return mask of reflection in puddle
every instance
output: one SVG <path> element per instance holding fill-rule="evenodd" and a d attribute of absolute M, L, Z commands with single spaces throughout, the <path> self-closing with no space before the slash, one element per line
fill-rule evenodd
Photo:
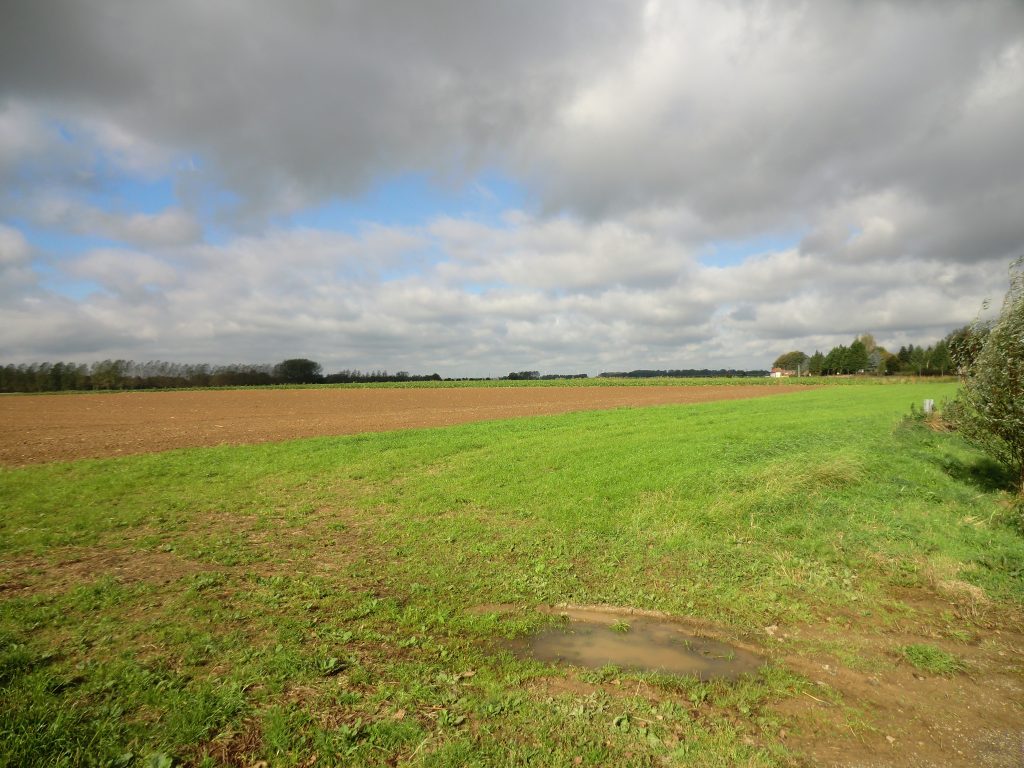
<path fill-rule="evenodd" d="M 618 616 L 588 611 L 566 611 L 568 621 L 562 625 L 546 628 L 531 636 L 508 641 L 504 646 L 521 658 L 564 663 L 591 668 L 614 665 L 620 668 L 695 676 L 702 680 L 717 679 L 733 680 L 746 673 L 754 674 L 765 662 L 755 654 L 722 642 L 685 633 L 680 626 L 670 622 L 642 616 Z"/>

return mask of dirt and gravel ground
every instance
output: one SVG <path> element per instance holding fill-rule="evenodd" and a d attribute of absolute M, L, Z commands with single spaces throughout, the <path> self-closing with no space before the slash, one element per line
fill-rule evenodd
<path fill-rule="evenodd" d="M 307 437 L 439 426 L 486 420 L 577 411 L 761 397 L 806 390 L 802 385 L 712 385 L 704 386 L 381 389 L 307 389 L 105 393 L 0 397 L 0 465 L 12 466 L 66 460 L 146 453 L 185 447 L 260 443 Z"/>

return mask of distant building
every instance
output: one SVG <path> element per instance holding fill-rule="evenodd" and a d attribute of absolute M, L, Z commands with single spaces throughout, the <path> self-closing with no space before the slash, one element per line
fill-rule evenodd
<path fill-rule="evenodd" d="M 775 367 L 771 369 L 769 376 L 773 378 L 791 377 L 795 375 L 794 371 L 784 369 Z"/>

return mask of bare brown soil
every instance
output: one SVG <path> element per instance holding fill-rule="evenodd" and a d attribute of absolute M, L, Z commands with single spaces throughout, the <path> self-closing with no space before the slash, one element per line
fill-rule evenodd
<path fill-rule="evenodd" d="M 78 547 L 51 551 L 47 556 L 31 555 L 7 556 L 0 563 L 0 595 L 63 592 L 101 577 L 113 578 L 122 583 L 131 583 L 139 581 L 165 585 L 187 576 L 202 572 L 205 564 L 170 553 L 149 551 L 145 552 L 121 548 L 117 549 Z"/>
<path fill-rule="evenodd" d="M 497 388 L 229 390 L 0 397 L 0 465 L 13 466 L 54 461 L 148 453 L 178 448 L 230 444 L 251 444 L 308 437 L 440 426 L 487 420 L 578 411 L 753 398 L 807 390 L 802 385 L 711 385 L 705 386 L 547 387 Z"/>
<path fill-rule="evenodd" d="M 902 631 L 864 632 L 865 627 L 849 626 L 843 637 L 867 657 L 886 661 L 871 670 L 850 669 L 835 657 L 784 655 L 785 664 L 814 682 L 820 690 L 784 702 L 777 707 L 794 725 L 786 740 L 792 749 L 807 756 L 809 765 L 842 768 L 1019 768 L 1024 765 L 1024 644 L 1019 613 L 1013 611 L 996 622 L 974 627 L 973 638 L 967 643 L 947 639 L 925 624 L 907 627 Z M 965 670 L 947 677 L 917 670 L 893 651 L 898 645 L 927 642 L 955 655 L 965 664 Z M 921 612 L 959 616 L 964 605 L 936 595 L 928 599 L 912 599 Z M 814 635 L 816 627 L 806 627 L 799 634 Z M 830 692 L 839 693 L 840 702 L 830 701 Z"/>

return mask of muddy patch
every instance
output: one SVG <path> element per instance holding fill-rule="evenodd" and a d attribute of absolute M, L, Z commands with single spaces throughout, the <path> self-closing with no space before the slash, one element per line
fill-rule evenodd
<path fill-rule="evenodd" d="M 206 566 L 170 553 L 116 548 L 67 547 L 52 549 L 47 557 L 32 555 L 12 556 L 0 565 L 0 594 L 11 594 L 62 591 L 106 577 L 111 577 L 122 583 L 146 582 L 165 585 L 181 578 L 208 570 Z"/>
<path fill-rule="evenodd" d="M 561 624 L 545 628 L 532 635 L 508 641 L 503 646 L 520 658 L 598 669 L 609 665 L 629 670 L 656 672 L 695 677 L 702 680 L 719 679 L 734 680 L 745 674 L 755 674 L 764 663 L 764 659 L 750 651 L 718 640 L 688 632 L 679 624 L 658 617 L 594 610 L 559 611 L 563 620 Z"/>

